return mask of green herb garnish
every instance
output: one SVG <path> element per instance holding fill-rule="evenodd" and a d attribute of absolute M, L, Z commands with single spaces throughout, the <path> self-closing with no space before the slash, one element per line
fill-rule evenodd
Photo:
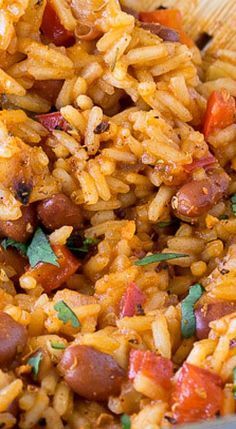
<path fill-rule="evenodd" d="M 135 261 L 135 263 L 134 264 L 138 266 L 142 266 L 150 264 L 157 262 L 167 261 L 173 259 L 181 258 L 189 256 L 188 254 L 170 253 L 155 253 L 157 254 L 150 255 L 139 260 Z"/>
<path fill-rule="evenodd" d="M 16 240 L 9 238 L 5 238 L 1 243 L 2 247 L 5 249 L 7 249 L 9 247 L 13 247 L 19 251 L 22 255 L 26 255 L 27 251 L 27 245 L 23 243 L 15 241 Z"/>
<path fill-rule="evenodd" d="M 62 350 L 66 348 L 65 344 L 61 343 L 54 341 L 56 342 L 51 341 L 51 346 L 53 349 Z"/>
<path fill-rule="evenodd" d="M 181 306 L 182 315 L 181 324 L 181 329 L 182 335 L 184 338 L 188 338 L 194 335 L 195 334 L 196 326 L 196 320 L 194 310 L 194 304 L 198 301 L 202 294 L 204 290 L 200 283 L 198 283 L 190 287 L 188 296 L 182 301 Z"/>
<path fill-rule="evenodd" d="M 57 258 L 51 247 L 47 237 L 44 233 L 41 228 L 37 228 L 37 229 L 29 246 L 28 245 L 27 254 L 31 267 L 35 266 L 40 262 L 48 263 L 59 267 L 59 263 L 57 262 Z"/>
<path fill-rule="evenodd" d="M 43 355 L 43 353 L 42 352 L 38 352 L 38 353 L 30 358 L 29 358 L 27 363 L 31 366 L 32 370 L 34 376 L 37 377 L 39 370 L 40 363 L 42 359 Z"/>
<path fill-rule="evenodd" d="M 127 414 L 123 414 L 121 417 L 121 419 L 122 429 L 130 429 L 131 427 L 131 422 L 130 418 Z"/>
<path fill-rule="evenodd" d="M 236 366 L 233 370 L 233 394 L 235 400 L 236 398 Z"/>
<path fill-rule="evenodd" d="M 91 238 L 89 237 L 85 239 L 84 238 L 82 245 L 82 247 L 77 247 L 73 246 L 73 242 L 72 241 L 68 241 L 67 243 L 67 247 L 71 250 L 77 252 L 75 251 L 79 252 L 88 253 L 91 247 L 95 245 L 99 242 L 99 240 L 95 238 Z"/>
<path fill-rule="evenodd" d="M 230 199 L 231 203 L 231 207 L 234 215 L 236 216 L 236 194 L 234 194 Z"/>
<path fill-rule="evenodd" d="M 66 303 L 62 300 L 60 301 L 59 301 L 54 305 L 54 309 L 58 312 L 58 319 L 62 321 L 65 323 L 70 322 L 72 326 L 72 327 L 77 328 L 81 326 L 81 324 L 76 315 Z"/>
<path fill-rule="evenodd" d="M 218 219 L 221 220 L 225 220 L 229 219 L 229 216 L 225 214 L 221 214 L 223 215 L 220 215 Z"/>

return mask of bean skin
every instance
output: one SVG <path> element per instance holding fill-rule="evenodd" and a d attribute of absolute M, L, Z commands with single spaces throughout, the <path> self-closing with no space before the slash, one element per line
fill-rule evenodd
<path fill-rule="evenodd" d="M 54 230 L 61 227 L 65 225 L 70 226 L 77 228 L 81 226 L 82 217 L 81 210 L 70 198 L 63 194 L 56 194 L 51 197 L 47 199 L 42 201 L 38 204 L 37 211 L 38 217 L 44 226 L 49 230 Z"/>
<path fill-rule="evenodd" d="M 12 221 L 4 221 L 0 220 L 0 236 L 7 237 L 19 242 L 27 242 L 32 235 L 36 227 L 37 223 L 37 219 L 35 209 L 32 205 L 21 207 L 22 215 L 19 219 Z"/>
<path fill-rule="evenodd" d="M 27 340 L 27 333 L 26 328 L 14 320 L 11 316 L 7 314 L 0 310 L 0 368 L 5 367 L 10 365 L 13 361 L 17 354 L 23 350 L 26 344 Z"/>
<path fill-rule="evenodd" d="M 5 249 L 1 247 L 0 248 L 0 263 L 4 265 L 8 265 L 14 268 L 16 275 L 12 279 L 16 281 L 17 281 L 20 276 L 25 272 L 25 268 L 28 264 L 28 260 L 22 256 L 19 252 L 12 248 L 9 248 Z"/>
<path fill-rule="evenodd" d="M 65 352 L 59 365 L 59 370 L 63 375 L 65 380 L 74 392 L 87 399 L 90 400 L 106 401 L 110 395 L 118 395 L 121 389 L 121 385 L 125 378 L 125 372 L 111 356 L 101 352 L 89 346 L 81 345 L 70 346 Z"/>
<path fill-rule="evenodd" d="M 227 190 L 229 183 L 229 178 L 227 174 L 222 170 L 218 169 L 206 178 L 198 181 L 196 180 L 192 180 L 182 186 L 172 200 L 172 206 L 175 211 L 177 216 L 197 217 L 203 214 L 207 211 L 222 198 L 224 194 Z"/>
<path fill-rule="evenodd" d="M 142 28 L 158 36 L 163 40 L 165 41 L 178 42 L 180 41 L 180 37 L 178 32 L 173 29 L 169 28 L 158 23 L 141 22 L 139 23 Z"/>
<path fill-rule="evenodd" d="M 195 309 L 196 325 L 196 335 L 199 340 L 207 338 L 210 330 L 209 323 L 212 321 L 219 319 L 224 316 L 231 313 L 236 312 L 236 302 L 231 302 L 224 301 L 218 302 L 213 303 L 205 304 Z"/>

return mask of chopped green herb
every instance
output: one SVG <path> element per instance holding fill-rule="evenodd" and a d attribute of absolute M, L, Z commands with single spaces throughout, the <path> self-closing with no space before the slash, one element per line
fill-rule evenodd
<path fill-rule="evenodd" d="M 231 207 L 234 215 L 236 216 L 236 194 L 235 194 L 230 198 L 231 202 Z"/>
<path fill-rule="evenodd" d="M 13 247 L 19 251 L 22 255 L 26 255 L 27 251 L 27 245 L 23 243 L 18 242 L 10 238 L 5 238 L 1 243 L 2 247 L 5 249 L 7 249 L 9 247 Z"/>
<path fill-rule="evenodd" d="M 44 233 L 41 228 L 37 228 L 37 229 L 29 246 L 28 245 L 27 254 L 31 267 L 35 266 L 40 262 L 48 263 L 59 267 L 59 263 L 57 262 L 57 258 L 51 247 L 47 237 Z"/>
<path fill-rule="evenodd" d="M 67 242 L 67 246 L 70 250 L 79 252 L 88 253 L 91 247 L 95 245 L 99 242 L 99 240 L 95 238 L 91 238 L 89 237 L 85 239 L 82 244 L 82 247 L 77 247 L 73 246 L 73 244 L 72 240 Z"/>
<path fill-rule="evenodd" d="M 121 417 L 121 419 L 122 429 L 130 429 L 131 427 L 131 422 L 130 418 L 127 414 L 123 414 Z"/>
<path fill-rule="evenodd" d="M 168 260 L 186 257 L 190 255 L 186 254 L 172 253 L 155 253 L 157 254 L 150 255 L 139 260 L 135 261 L 135 263 L 134 264 L 138 266 L 142 266 L 157 262 L 167 261 Z"/>
<path fill-rule="evenodd" d="M 196 328 L 196 320 L 194 310 L 194 304 L 198 301 L 202 294 L 204 290 L 200 283 L 198 283 L 190 287 L 188 296 L 182 301 L 181 306 L 182 315 L 181 324 L 181 329 L 182 335 L 184 338 L 188 338 L 194 335 Z"/>
<path fill-rule="evenodd" d="M 173 221 L 171 220 L 167 221 L 158 222 L 156 225 L 158 228 L 164 228 L 173 224 Z"/>
<path fill-rule="evenodd" d="M 236 398 L 236 366 L 233 370 L 233 394 L 235 400 Z"/>
<path fill-rule="evenodd" d="M 43 353 L 41 352 L 39 352 L 33 356 L 30 358 L 29 358 L 27 363 L 32 367 L 32 371 L 34 376 L 37 377 L 39 370 L 41 359 L 42 361 Z"/>
<path fill-rule="evenodd" d="M 62 300 L 60 301 L 59 301 L 54 305 L 54 309 L 58 312 L 58 319 L 62 321 L 65 323 L 70 322 L 72 326 L 72 327 L 77 328 L 81 326 L 81 324 L 76 315 L 66 303 Z"/>
<path fill-rule="evenodd" d="M 54 349 L 62 350 L 66 348 L 65 344 L 57 342 L 55 342 L 51 341 L 51 347 Z"/>
<path fill-rule="evenodd" d="M 219 220 L 225 220 L 229 219 L 229 216 L 225 214 L 223 214 L 219 216 Z"/>

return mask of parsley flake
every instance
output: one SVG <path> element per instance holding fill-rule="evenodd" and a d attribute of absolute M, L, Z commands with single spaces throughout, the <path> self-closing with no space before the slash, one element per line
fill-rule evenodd
<path fill-rule="evenodd" d="M 188 296 L 182 301 L 181 306 L 182 317 L 181 322 L 181 329 L 182 335 L 184 338 L 188 338 L 194 335 L 196 328 L 196 320 L 194 310 L 194 304 L 198 301 L 202 294 L 204 290 L 200 283 L 198 283 L 190 287 Z"/>
<path fill-rule="evenodd" d="M 41 352 L 39 352 L 33 356 L 30 358 L 29 358 L 27 363 L 31 366 L 32 370 L 34 376 L 37 377 L 39 370 L 40 364 L 43 357 L 43 353 Z"/>
<path fill-rule="evenodd" d="M 232 195 L 230 199 L 231 203 L 231 207 L 234 215 L 236 216 L 236 194 Z"/>
<path fill-rule="evenodd" d="M 131 422 L 130 418 L 127 414 L 123 414 L 121 417 L 121 419 L 122 429 L 130 429 L 131 427 Z"/>
<path fill-rule="evenodd" d="M 150 255 L 143 258 L 139 260 L 135 261 L 134 265 L 135 264 L 137 266 L 143 266 L 157 262 L 160 262 L 174 259 L 181 258 L 189 256 L 190 255 L 185 254 L 173 253 L 155 253 L 157 254 Z"/>
<path fill-rule="evenodd" d="M 37 228 L 37 229 L 29 246 L 28 245 L 27 254 L 31 267 L 34 267 L 40 262 L 48 263 L 59 267 L 59 263 L 57 262 L 57 258 L 53 250 L 52 249 L 47 237 L 44 233 L 41 228 Z"/>
<path fill-rule="evenodd" d="M 15 241 L 16 240 L 9 238 L 5 238 L 1 243 L 2 247 L 5 249 L 7 249 L 9 247 L 13 247 L 17 250 L 23 255 L 25 256 L 27 253 L 27 245 L 23 243 Z"/>
<path fill-rule="evenodd" d="M 61 343 L 54 341 L 56 342 L 51 341 L 51 347 L 54 349 L 60 350 L 64 350 L 66 348 L 65 344 Z"/>
<path fill-rule="evenodd" d="M 234 367 L 233 372 L 233 394 L 235 400 L 236 398 L 236 367 Z"/>
<path fill-rule="evenodd" d="M 70 241 L 70 238 L 67 242 L 67 247 L 72 251 L 77 252 L 88 253 L 91 247 L 96 245 L 99 241 L 98 239 L 89 237 L 84 239 L 81 247 L 77 247 L 73 245 L 73 237 Z"/>
<path fill-rule="evenodd" d="M 59 301 L 54 305 L 54 309 L 58 312 L 58 319 L 62 321 L 64 324 L 68 322 L 70 322 L 72 326 L 72 327 L 77 328 L 81 326 L 81 324 L 76 315 L 66 303 L 62 300 L 60 301 Z"/>

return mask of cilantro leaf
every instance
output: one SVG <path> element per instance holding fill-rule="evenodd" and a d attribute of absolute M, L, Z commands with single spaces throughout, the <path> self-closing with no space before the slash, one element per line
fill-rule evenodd
<path fill-rule="evenodd" d="M 236 367 L 234 367 L 233 372 L 233 394 L 235 400 L 236 398 Z"/>
<path fill-rule="evenodd" d="M 7 249 L 9 247 L 13 247 L 18 250 L 21 254 L 25 256 L 27 252 L 27 244 L 25 244 L 20 242 L 14 241 L 16 240 L 9 238 L 5 238 L 1 243 L 2 247 L 5 249 Z"/>
<path fill-rule="evenodd" d="M 34 376 L 37 377 L 39 370 L 41 359 L 42 361 L 43 353 L 41 352 L 39 352 L 33 356 L 32 357 L 28 359 L 27 363 L 31 366 L 32 370 Z"/>
<path fill-rule="evenodd" d="M 182 335 L 184 338 L 188 338 L 194 335 L 196 328 L 196 320 L 194 310 L 194 304 L 198 301 L 202 294 L 204 290 L 202 286 L 198 283 L 190 287 L 188 296 L 182 301 L 181 306 L 182 317 L 181 322 L 181 329 Z"/>
<path fill-rule="evenodd" d="M 54 341 L 56 342 L 51 341 L 51 347 L 54 349 L 62 350 L 66 348 L 65 344 L 61 343 Z"/>
<path fill-rule="evenodd" d="M 77 328 L 81 326 L 81 324 L 76 315 L 66 303 L 62 300 L 60 301 L 59 301 L 54 305 L 54 309 L 58 312 L 58 316 L 57 316 L 59 320 L 63 321 L 63 323 L 71 322 L 72 327 Z"/>
<path fill-rule="evenodd" d="M 99 242 L 99 240 L 95 238 L 88 237 L 83 240 L 82 247 L 78 247 L 74 246 L 73 241 L 73 237 L 70 241 L 70 238 L 67 243 L 67 246 L 71 251 L 78 252 L 88 253 L 91 247 L 95 245 Z"/>
<path fill-rule="evenodd" d="M 121 417 L 121 419 L 122 429 L 130 429 L 131 427 L 131 422 L 130 418 L 127 414 L 123 414 Z"/>
<path fill-rule="evenodd" d="M 35 266 L 40 262 L 48 263 L 59 267 L 59 263 L 57 262 L 57 258 L 51 247 L 47 237 L 44 233 L 41 228 L 37 228 L 37 229 L 29 246 L 28 245 L 27 253 L 28 259 L 29 257 L 30 266 L 33 267 Z"/>
<path fill-rule="evenodd" d="M 232 210 L 234 215 L 236 216 L 236 194 L 235 194 L 233 195 L 232 195 L 230 199 L 231 203 L 231 208 Z"/>
<path fill-rule="evenodd" d="M 155 253 L 157 254 L 150 255 L 143 258 L 139 260 L 135 261 L 134 265 L 135 264 L 137 266 L 142 266 L 157 262 L 167 261 L 168 260 L 180 258 L 190 256 L 186 254 L 172 253 Z"/>

